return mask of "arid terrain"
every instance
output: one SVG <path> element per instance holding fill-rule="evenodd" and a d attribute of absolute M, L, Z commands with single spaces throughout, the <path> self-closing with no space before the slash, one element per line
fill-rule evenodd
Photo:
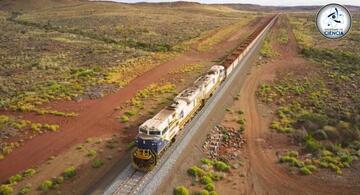
<path fill-rule="evenodd" d="M 111 179 L 121 167 L 130 162 L 129 151 L 133 148 L 139 125 L 170 103 L 173 97 L 213 65 L 218 64 L 269 16 L 275 13 L 278 9 L 228 5 L 207 5 L 183 2 L 152 4 L 143 3 L 135 4 L 60 0 L 22 1 L 1 0 L 0 7 L 0 136 L 0 194 L 87 194 L 103 181 Z M 213 127 L 208 131 L 222 136 L 216 153 L 205 146 L 212 138 L 199 137 L 200 142 L 174 173 L 170 180 L 159 192 L 171 195 L 179 185 L 193 192 L 227 194 L 360 194 L 360 164 L 357 160 L 360 156 L 359 98 L 360 30 L 359 15 L 354 14 L 351 34 L 338 41 L 330 41 L 322 37 L 315 28 L 312 13 L 292 13 L 290 8 L 287 13 L 283 13 L 265 40 L 258 57 L 247 74 L 242 77 L 238 95 L 234 95 L 217 127 Z M 219 174 L 213 182 L 203 182 L 198 173 L 199 169 Z"/>
<path fill-rule="evenodd" d="M 311 60 L 303 52 L 308 48 L 327 49 L 331 43 L 332 51 L 347 51 L 349 55 L 357 53 L 358 47 L 354 46 L 357 42 L 359 26 L 354 25 L 351 33 L 348 37 L 337 42 L 331 42 L 321 37 L 320 33 L 316 34 L 316 30 L 308 18 L 313 18 L 308 14 L 302 15 L 288 14 L 282 15 L 265 41 L 264 45 L 260 52 L 260 56 L 254 64 L 246 77 L 238 94 L 233 95 L 233 103 L 226 109 L 226 113 L 221 121 L 209 133 L 204 143 L 194 144 L 196 148 L 202 148 L 188 153 L 179 168 L 172 176 L 170 182 L 174 189 L 163 186 L 159 191 L 166 194 L 186 192 L 203 194 L 214 191 L 218 194 L 354 194 L 360 193 L 360 176 L 357 152 L 356 141 L 352 144 L 340 143 L 342 139 L 358 140 L 356 121 L 351 123 L 355 128 L 350 135 L 346 138 L 340 127 L 334 127 L 335 131 L 339 131 L 335 137 L 325 131 L 324 138 L 320 137 L 308 126 L 299 126 L 300 120 L 294 110 L 286 111 L 286 104 L 296 98 L 299 103 L 313 99 L 302 95 L 291 95 L 285 90 L 291 90 L 292 84 L 296 90 L 305 90 L 297 93 L 310 93 L 306 87 L 306 79 L 317 79 L 321 82 L 332 82 L 329 78 L 320 76 L 324 70 L 321 64 L 323 59 Z M 343 99 L 342 92 L 332 91 L 329 84 L 328 94 L 334 94 L 330 101 L 323 97 L 317 101 L 328 101 L 326 106 L 337 104 L 338 99 Z M 347 106 L 351 106 L 355 116 L 358 111 L 358 101 L 354 98 L 347 101 Z M 216 159 L 224 162 L 230 167 L 224 170 L 219 169 L 219 163 Z M 216 141 L 220 147 L 215 151 L 207 145 Z M 282 119 L 281 110 L 285 115 L 291 112 L 293 119 Z M 327 66 L 337 66 L 332 60 Z M 210 181 L 206 180 L 204 175 L 210 174 Z M 339 69 L 330 69 L 325 72 L 332 75 L 331 71 Z M 299 83 L 303 82 L 305 86 L 300 87 L 295 81 Z M 223 179 L 217 179 L 214 175 L 219 174 Z M 357 60 L 353 68 L 360 67 Z M 318 86 L 314 86 L 314 91 L 321 90 Z M 313 135 L 311 140 L 317 144 L 313 144 L 308 140 Z M 318 106 L 315 104 L 308 104 L 305 106 Z M 315 121 L 306 125 L 316 125 Z M 357 75 L 358 70 L 350 72 Z M 327 115 L 335 119 L 336 115 Z M 299 133 L 305 129 L 308 133 Z M 355 78 L 351 83 L 358 83 Z M 325 113 L 338 111 L 329 110 Z M 217 139 L 220 134 L 222 139 Z M 345 83 L 343 87 L 350 85 Z"/>

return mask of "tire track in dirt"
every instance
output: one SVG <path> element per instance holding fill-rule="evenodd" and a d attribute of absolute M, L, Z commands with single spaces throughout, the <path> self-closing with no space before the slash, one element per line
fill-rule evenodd
<path fill-rule="evenodd" d="M 201 52 L 192 50 L 162 64 L 134 79 L 126 86 L 115 93 L 96 100 L 84 100 L 80 102 L 60 102 L 52 104 L 57 108 L 62 108 L 62 110 L 69 110 L 78 112 L 79 116 L 70 119 L 66 119 L 50 116 L 38 116 L 30 113 L 20 114 L 25 116 L 24 118 L 29 119 L 34 118 L 38 121 L 56 123 L 60 124 L 61 128 L 59 132 L 47 133 L 37 136 L 25 142 L 21 147 L 16 149 L 3 160 L 0 161 L 0 181 L 4 181 L 9 177 L 29 167 L 33 167 L 46 161 L 49 156 L 60 154 L 76 144 L 83 142 L 87 138 L 116 133 L 124 127 L 115 118 L 115 113 L 114 108 L 124 103 L 133 97 L 137 91 L 142 89 L 152 83 L 157 82 L 165 78 L 169 77 L 168 73 L 178 66 L 184 64 L 190 64 L 219 59 L 224 56 L 229 49 L 236 47 L 241 40 L 241 34 L 245 34 L 248 27 L 233 33 L 216 45 L 209 51 Z M 125 139 L 133 139 L 137 131 L 132 131 L 131 135 L 121 135 Z M 261 22 L 255 20 L 251 22 L 253 28 L 261 24 Z M 235 41 L 226 41 L 234 36 L 240 37 Z"/>
<path fill-rule="evenodd" d="M 283 168 L 277 164 L 277 158 L 274 150 L 266 146 L 265 136 L 269 131 L 269 119 L 262 117 L 256 100 L 256 91 L 260 81 L 270 80 L 274 78 L 276 71 L 283 69 L 296 68 L 303 66 L 307 61 L 297 54 L 298 48 L 290 26 L 288 23 L 288 31 L 289 43 L 284 47 L 275 43 L 273 46 L 277 51 L 280 51 L 280 55 L 270 62 L 254 70 L 247 78 L 240 93 L 240 105 L 246 113 L 245 118 L 247 120 L 245 135 L 248 140 L 246 150 L 248 154 L 249 161 L 248 176 L 245 194 L 354 194 L 351 187 L 331 181 L 320 180 L 311 176 L 306 177 L 298 175 L 289 175 L 288 170 Z M 279 22 L 273 30 L 275 35 L 279 26 Z"/>

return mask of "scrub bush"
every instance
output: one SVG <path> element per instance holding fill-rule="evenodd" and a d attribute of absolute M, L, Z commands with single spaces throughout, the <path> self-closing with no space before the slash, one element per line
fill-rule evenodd
<path fill-rule="evenodd" d="M 63 175 L 65 179 L 68 179 L 73 178 L 76 174 L 76 168 L 72 166 L 64 170 Z"/>
<path fill-rule="evenodd" d="M 186 187 L 182 186 L 177 186 L 174 190 L 174 195 L 189 195 L 189 191 Z"/>

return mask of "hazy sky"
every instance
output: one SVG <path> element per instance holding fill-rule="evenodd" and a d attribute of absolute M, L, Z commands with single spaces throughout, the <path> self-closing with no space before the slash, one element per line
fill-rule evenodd
<path fill-rule="evenodd" d="M 345 5 L 355 5 L 360 6 L 360 0 L 309 0 L 186 0 L 189 1 L 193 1 L 203 3 L 247 3 L 254 4 L 267 5 L 286 6 L 305 5 L 323 5 L 331 3 L 337 3 Z M 179 1 L 177 0 L 113 0 L 111 1 L 126 2 L 130 3 L 139 2 L 162 2 Z"/>

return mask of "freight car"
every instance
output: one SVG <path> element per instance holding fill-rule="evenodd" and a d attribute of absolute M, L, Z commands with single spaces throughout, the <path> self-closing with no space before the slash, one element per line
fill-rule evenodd
<path fill-rule="evenodd" d="M 141 171 L 149 171 L 153 169 L 159 158 L 175 139 L 179 132 L 201 107 L 206 101 L 216 90 L 221 84 L 233 71 L 239 63 L 239 62 L 253 45 L 256 38 L 269 27 L 275 21 L 276 17 L 274 16 L 267 21 L 253 32 L 248 38 L 225 59 L 222 65 L 215 65 L 204 75 L 200 77 L 194 82 L 192 86 L 184 90 L 178 95 L 174 99 L 172 104 L 163 109 L 152 118 L 140 125 L 138 135 L 135 142 L 136 146 L 132 153 L 132 163 L 134 168 Z"/>

